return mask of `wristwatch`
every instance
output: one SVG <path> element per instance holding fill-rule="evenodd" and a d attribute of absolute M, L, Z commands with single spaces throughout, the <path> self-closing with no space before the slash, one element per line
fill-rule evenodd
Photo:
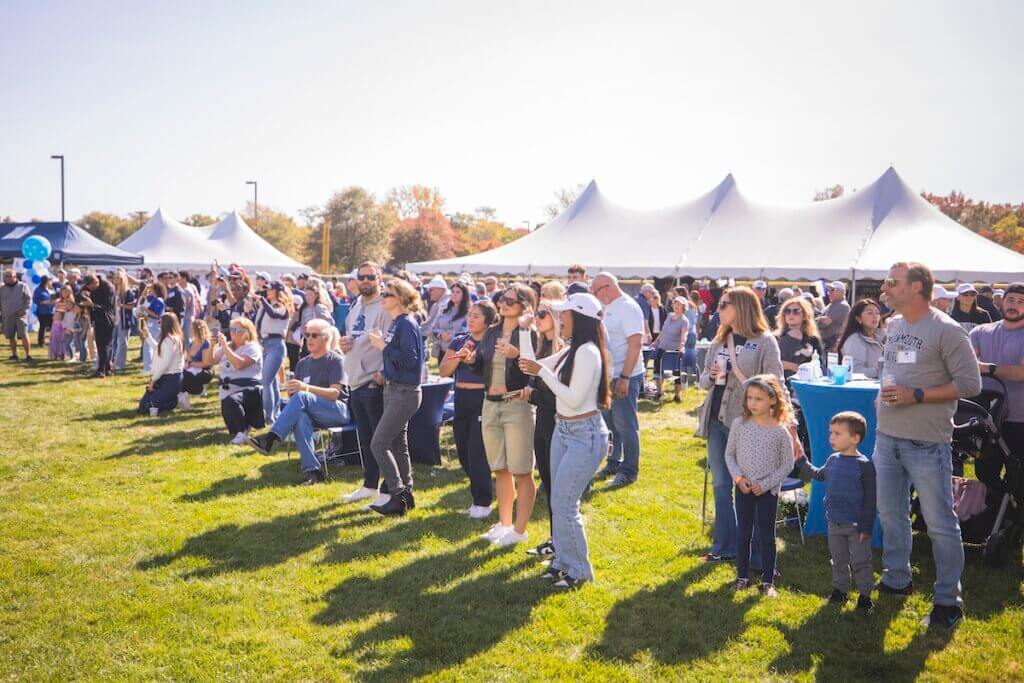
<path fill-rule="evenodd" d="M 987 372 L 987 376 L 992 377 L 996 377 L 997 367 L 998 367 L 995 363 L 990 364 Z"/>
<path fill-rule="evenodd" d="M 925 397 L 924 391 L 922 388 L 918 388 L 913 391 L 913 396 L 916 403 L 922 403 Z"/>

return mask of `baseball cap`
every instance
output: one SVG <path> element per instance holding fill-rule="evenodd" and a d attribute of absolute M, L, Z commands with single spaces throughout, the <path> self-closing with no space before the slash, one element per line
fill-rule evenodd
<path fill-rule="evenodd" d="M 71 268 L 68 272 L 69 274 L 80 275 L 82 274 L 82 271 L 78 268 Z"/>
<path fill-rule="evenodd" d="M 957 295 L 962 295 L 969 292 L 973 293 L 977 293 L 977 291 L 973 284 L 969 283 L 963 283 L 957 287 L 956 291 Z"/>
<path fill-rule="evenodd" d="M 591 294 L 583 293 L 577 293 L 569 296 L 566 300 L 554 303 L 551 308 L 558 313 L 565 310 L 574 311 L 582 315 L 598 320 L 602 319 L 602 307 L 598 299 Z"/>
<path fill-rule="evenodd" d="M 951 300 L 956 298 L 956 294 L 946 289 L 940 285 L 933 285 L 932 298 L 933 301 L 942 300 Z"/>
<path fill-rule="evenodd" d="M 426 288 L 429 289 L 442 289 L 447 291 L 448 289 L 447 283 L 445 281 L 441 276 L 435 276 L 427 283 Z"/>
<path fill-rule="evenodd" d="M 283 292 L 285 288 L 284 284 L 280 281 L 272 281 L 269 285 L 269 289 L 279 292 Z"/>
<path fill-rule="evenodd" d="M 271 280 L 271 276 L 265 271 L 257 271 L 255 276 L 269 282 Z"/>
<path fill-rule="evenodd" d="M 841 281 L 834 281 L 829 284 L 828 289 L 831 290 L 836 290 L 840 291 L 844 293 L 846 292 L 846 285 Z"/>
<path fill-rule="evenodd" d="M 752 288 L 758 290 L 767 290 L 768 288 L 767 283 L 762 280 L 758 280 L 753 283 Z"/>
<path fill-rule="evenodd" d="M 640 288 L 640 292 L 656 292 L 656 289 L 654 285 L 650 283 L 644 283 Z"/>
<path fill-rule="evenodd" d="M 1005 290 L 1001 289 L 995 289 L 993 293 L 993 296 L 1005 296 Z M 1024 284 L 1020 286 L 1024 287 Z M 1015 283 L 1018 284 L 1020 283 Z"/>

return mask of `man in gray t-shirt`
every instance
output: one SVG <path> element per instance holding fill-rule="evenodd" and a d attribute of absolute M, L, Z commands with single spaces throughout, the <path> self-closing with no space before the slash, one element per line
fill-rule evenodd
<path fill-rule="evenodd" d="M 840 281 L 834 281 L 829 285 L 828 294 L 829 303 L 816 319 L 823 344 L 826 351 L 832 351 L 845 326 L 851 308 L 846 299 L 846 285 Z"/>
<path fill-rule="evenodd" d="M 963 617 L 960 583 L 964 560 L 959 524 L 952 503 L 952 419 L 958 399 L 976 395 L 982 387 L 977 361 L 965 332 L 952 318 L 929 306 L 934 280 L 929 268 L 919 263 L 896 263 L 881 287 L 898 314 L 887 328 L 875 450 L 872 458 L 877 472 L 877 505 L 883 533 L 883 572 L 879 588 L 882 593 L 908 594 L 912 591 L 910 558 L 912 542 L 909 499 L 911 485 L 916 492 L 931 540 L 936 573 L 932 611 L 925 624 L 952 629 Z"/>

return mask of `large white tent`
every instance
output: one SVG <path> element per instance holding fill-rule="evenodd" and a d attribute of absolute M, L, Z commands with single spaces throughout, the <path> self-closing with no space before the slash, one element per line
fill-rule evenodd
<path fill-rule="evenodd" d="M 155 270 L 170 269 L 206 270 L 215 259 L 222 265 L 236 263 L 250 270 L 264 270 L 274 275 L 289 272 L 309 272 L 310 269 L 278 250 L 254 232 L 235 210 L 213 225 L 199 228 L 185 225 L 171 218 L 158 209 L 144 225 L 118 246 L 123 249 L 144 255 L 146 266 Z"/>
<path fill-rule="evenodd" d="M 895 261 L 917 261 L 927 264 L 941 281 L 1018 279 L 1024 272 L 1024 256 L 985 239 L 945 216 L 905 183 L 891 167 L 881 177 L 859 191 L 828 201 L 786 206 L 755 201 L 742 194 L 730 174 L 711 192 L 684 204 L 654 212 L 622 208 L 605 198 L 593 181 L 575 202 L 548 224 L 510 244 L 472 256 L 408 264 L 416 272 L 469 272 L 552 275 L 563 275 L 570 264 L 579 262 L 592 271 L 606 270 L 624 277 L 670 276 L 815 279 L 820 278 L 882 278 Z"/>

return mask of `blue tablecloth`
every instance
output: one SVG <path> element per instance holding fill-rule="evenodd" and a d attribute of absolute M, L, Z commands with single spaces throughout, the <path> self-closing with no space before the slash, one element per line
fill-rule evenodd
<path fill-rule="evenodd" d="M 454 385 L 454 380 L 450 378 L 440 378 L 433 381 L 421 384 L 422 396 L 421 406 L 408 425 L 408 440 L 411 458 L 413 462 L 437 465 L 441 463 L 439 440 L 439 429 L 441 424 L 444 404 Z"/>
<path fill-rule="evenodd" d="M 832 417 L 839 412 L 850 410 L 863 414 L 867 421 L 867 435 L 858 449 L 870 459 L 873 453 L 877 423 L 877 415 L 875 403 L 879 388 L 878 381 L 858 381 L 836 386 L 828 382 L 807 382 L 794 379 L 791 383 L 804 415 L 811 444 L 810 462 L 820 467 L 833 452 L 829 444 L 829 428 Z M 813 480 L 809 506 L 804 528 L 805 535 L 826 534 L 827 530 L 823 500 L 825 489 L 824 483 Z M 877 518 L 872 545 L 881 546 L 880 528 Z"/>

